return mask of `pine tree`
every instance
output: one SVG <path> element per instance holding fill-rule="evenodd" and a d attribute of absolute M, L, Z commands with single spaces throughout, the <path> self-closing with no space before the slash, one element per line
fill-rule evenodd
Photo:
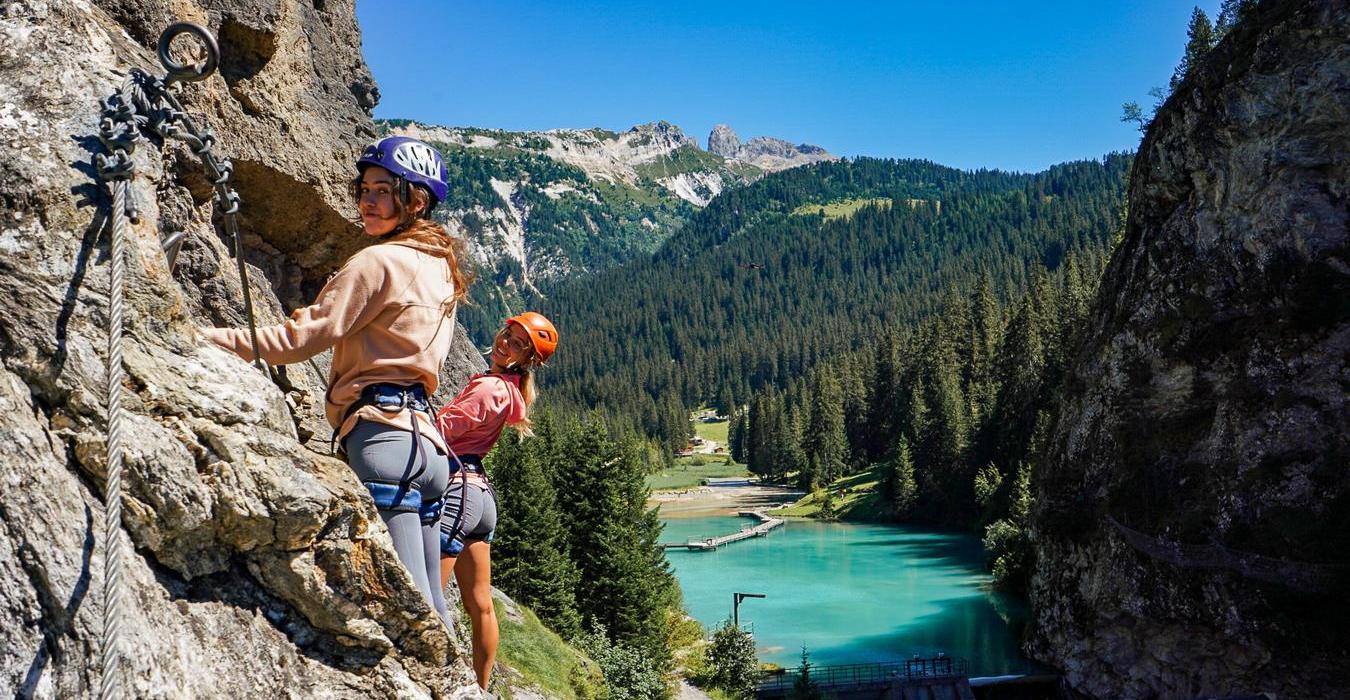
<path fill-rule="evenodd" d="M 969 353 L 967 357 L 967 382 L 965 389 L 973 423 L 978 425 L 988 418 L 993 408 L 996 392 L 994 361 L 1001 329 L 1001 321 L 997 301 L 993 293 L 991 279 L 987 273 L 981 276 L 981 281 L 971 300 Z"/>
<path fill-rule="evenodd" d="M 1019 300 L 1011 318 L 1000 351 L 1000 389 L 994 418 L 996 451 L 1005 465 L 1019 461 L 1023 458 L 1027 442 L 1034 425 L 1035 413 L 1045 371 L 1047 358 L 1041 319 L 1036 307 L 1033 290 L 1028 292 Z"/>
<path fill-rule="evenodd" d="M 729 443 L 729 454 L 736 463 L 747 464 L 749 460 L 747 447 L 748 441 L 748 413 L 738 407 L 733 409 L 729 419 L 728 439 Z"/>
<path fill-rule="evenodd" d="M 849 455 L 846 471 L 851 473 L 865 467 L 867 463 L 867 448 L 869 420 L 872 409 L 869 397 L 873 364 L 863 362 L 863 358 L 848 354 L 841 357 L 838 363 L 838 385 L 846 439 L 847 451 Z"/>
<path fill-rule="evenodd" d="M 730 387 L 724 383 L 718 393 L 718 399 L 714 406 L 715 410 L 722 416 L 729 418 L 733 412 L 736 405 Z"/>
<path fill-rule="evenodd" d="M 1198 7 L 1194 7 L 1187 29 L 1188 40 L 1186 45 L 1185 52 L 1170 81 L 1170 90 L 1175 91 L 1180 84 L 1199 63 L 1210 49 L 1215 45 L 1217 38 L 1214 28 L 1205 12 Z M 1224 16 L 1221 10 L 1220 18 Z"/>
<path fill-rule="evenodd" d="M 667 562 L 657 542 L 662 527 L 655 509 L 646 509 L 645 502 L 648 494 L 640 462 L 640 442 L 634 435 L 616 443 L 608 438 L 606 424 L 594 412 L 572 438 L 567 490 L 571 520 L 570 526 L 571 554 L 581 576 L 577 588 L 577 607 L 588 627 L 605 626 L 612 640 L 636 647 L 663 667 L 670 659 L 664 636 L 665 608 L 678 604 L 679 592 Z"/>
<path fill-rule="evenodd" d="M 888 488 L 890 499 L 890 509 L 894 517 L 903 520 L 908 519 L 912 513 L 916 504 L 917 488 L 912 454 L 908 440 L 902 435 L 899 439 L 891 466 L 891 471 L 888 481 Z"/>
<path fill-rule="evenodd" d="M 515 599 L 530 606 L 551 629 L 568 638 L 582 631 L 575 598 L 578 574 L 569 556 L 554 487 L 538 456 L 538 450 L 552 448 L 552 430 L 548 417 L 536 416 L 536 437 L 525 444 L 513 433 L 505 434 L 487 460 L 497 498 L 499 522 L 493 545 L 494 573 L 497 584 Z"/>
<path fill-rule="evenodd" d="M 824 694 L 810 674 L 812 666 L 809 661 L 807 649 L 803 646 L 801 654 L 801 665 L 794 683 L 793 690 L 789 696 L 790 700 L 823 700 Z"/>
<path fill-rule="evenodd" d="M 929 399 L 932 411 L 928 434 L 925 438 L 927 468 L 919 482 L 920 491 L 927 506 L 940 509 L 929 513 L 938 520 L 949 523 L 963 522 L 972 510 L 973 498 L 967 451 L 969 430 L 966 406 L 955 367 L 936 367 L 936 376 L 931 378 L 931 393 Z"/>
<path fill-rule="evenodd" d="M 1236 24 L 1242 20 L 1250 11 L 1254 0 L 1222 0 L 1219 13 L 1216 20 L 1214 30 L 1216 42 L 1228 34 Z"/>
<path fill-rule="evenodd" d="M 808 469 L 807 457 L 802 445 L 803 421 L 801 408 L 795 405 L 788 409 L 780 408 L 777 414 L 775 435 L 777 435 L 775 462 L 776 466 L 774 473 L 780 477 L 792 472 L 804 473 Z M 781 401 L 786 404 L 786 397 Z"/>
<path fill-rule="evenodd" d="M 672 393 L 667 395 L 662 402 L 662 415 L 663 429 L 662 434 L 671 453 L 678 453 L 686 449 L 690 439 L 693 435 L 693 431 L 689 412 L 676 396 Z"/>
<path fill-rule="evenodd" d="M 749 408 L 746 428 L 745 449 L 746 456 L 745 461 L 751 471 L 761 475 L 772 474 L 769 463 L 769 433 L 771 429 L 771 402 L 767 393 L 755 394 Z"/>
<path fill-rule="evenodd" d="M 802 443 L 816 483 L 826 484 L 844 475 L 848 464 L 848 444 L 839 385 L 832 372 L 824 370 L 818 372 L 812 385 L 810 417 Z"/>

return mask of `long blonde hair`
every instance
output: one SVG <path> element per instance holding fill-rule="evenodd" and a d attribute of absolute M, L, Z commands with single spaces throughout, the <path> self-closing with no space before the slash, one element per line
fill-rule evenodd
<path fill-rule="evenodd" d="M 534 359 L 532 355 L 530 364 L 511 370 L 520 376 L 519 387 L 525 406 L 524 417 L 519 421 L 509 425 L 517 430 L 522 437 L 533 437 L 532 422 L 529 416 L 529 410 L 537 398 L 537 387 L 533 375 Z"/>
<path fill-rule="evenodd" d="M 520 365 L 506 369 L 504 373 L 514 374 L 519 378 L 518 387 L 525 405 L 525 409 L 522 420 L 512 423 L 508 423 L 508 426 L 516 429 L 521 437 L 532 437 L 534 434 L 532 430 L 532 422 L 529 417 L 529 411 L 538 396 L 537 386 L 534 377 L 534 368 L 541 364 L 536 350 L 531 346 L 529 357 Z M 503 327 L 494 338 L 494 344 L 507 329 Z"/>

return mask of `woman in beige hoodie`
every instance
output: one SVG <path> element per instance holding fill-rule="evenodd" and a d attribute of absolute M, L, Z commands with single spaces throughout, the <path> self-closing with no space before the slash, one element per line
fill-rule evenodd
<path fill-rule="evenodd" d="M 440 533 L 438 518 L 450 475 L 446 446 L 430 415 L 428 397 L 437 390 L 438 374 L 451 345 L 457 303 L 466 296 L 469 279 L 460 266 L 464 245 L 430 219 L 430 212 L 448 194 L 442 155 L 427 144 L 405 137 L 390 137 L 368 146 L 357 164 L 359 176 L 352 185 L 365 233 L 379 241 L 353 255 L 329 280 L 312 306 L 296 310 L 286 322 L 257 330 L 258 354 L 270 364 L 294 364 L 332 347 L 333 351 L 325 403 L 326 415 L 346 453 L 349 464 L 369 490 L 393 540 L 396 551 L 418 587 L 448 624 L 448 614 L 439 583 Z M 203 329 L 208 339 L 250 361 L 253 357 L 248 332 L 240 329 Z"/>

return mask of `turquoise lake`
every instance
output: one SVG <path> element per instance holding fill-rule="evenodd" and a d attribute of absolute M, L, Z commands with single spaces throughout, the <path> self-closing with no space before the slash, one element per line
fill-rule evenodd
<path fill-rule="evenodd" d="M 741 624 L 754 632 L 760 660 L 795 668 L 805 645 L 813 665 L 900 661 L 919 655 L 933 656 L 940 652 L 969 660 L 971 675 L 980 676 L 1036 672 L 1039 668 L 1022 656 L 1011 623 L 1023 618 L 1024 610 L 1001 594 L 989 591 L 980 542 L 970 535 L 894 526 L 790 520 L 768 536 L 736 542 L 716 551 L 667 550 L 667 557 L 679 578 L 688 612 L 710 629 L 732 617 L 732 592 L 765 593 L 768 598 L 743 600 L 740 609 Z M 661 541 L 673 543 L 734 532 L 756 521 L 733 516 L 668 518 Z"/>

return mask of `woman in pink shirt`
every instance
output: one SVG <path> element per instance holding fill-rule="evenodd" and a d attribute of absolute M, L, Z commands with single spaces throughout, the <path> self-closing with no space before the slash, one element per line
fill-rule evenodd
<path fill-rule="evenodd" d="M 324 409 L 353 471 L 369 491 L 402 563 L 407 567 L 415 585 L 448 624 L 449 618 L 439 581 L 440 511 L 450 472 L 447 448 L 432 420 L 428 397 L 436 391 L 440 369 L 450 349 L 457 304 L 466 294 L 469 279 L 460 266 L 464 244 L 430 219 L 431 210 L 449 194 L 441 153 L 418 139 L 391 136 L 368 146 L 356 164 L 358 175 L 352 186 L 364 231 L 379 242 L 355 253 L 327 282 L 313 305 L 295 311 L 284 323 L 257 329 L 257 354 L 270 364 L 293 364 L 333 348 Z M 254 352 L 247 330 L 217 328 L 201 330 L 208 339 L 250 361 Z"/>
<path fill-rule="evenodd" d="M 436 415 L 436 424 L 451 449 L 452 475 L 442 514 L 441 585 L 445 586 L 453 572 L 471 621 L 473 665 L 479 685 L 486 690 L 498 642 L 498 627 L 491 595 L 489 546 L 497 521 L 496 500 L 482 468 L 482 457 L 491 451 L 506 426 L 516 427 L 523 435 L 530 435 L 528 411 L 537 393 L 531 371 L 554 353 L 559 338 L 556 329 L 548 319 L 533 311 L 511 317 L 497 334 L 491 351 L 489 372 L 473 376 L 459 395 Z"/>

